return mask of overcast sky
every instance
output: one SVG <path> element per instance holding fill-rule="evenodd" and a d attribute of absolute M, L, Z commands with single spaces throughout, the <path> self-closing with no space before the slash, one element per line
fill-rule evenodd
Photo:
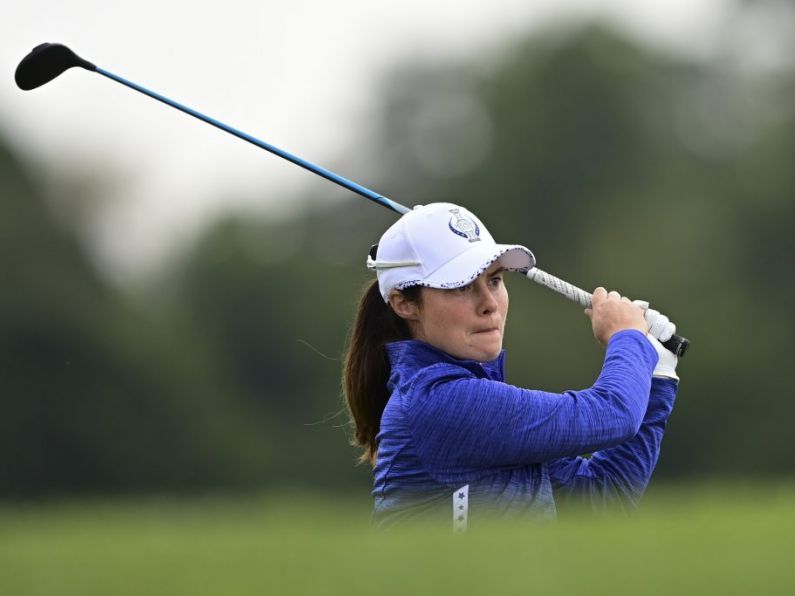
<path fill-rule="evenodd" d="M 305 190 L 324 189 L 328 183 L 288 163 L 91 72 L 72 70 L 39 90 L 19 91 L 11 78 L 18 62 L 32 47 L 44 41 L 64 43 L 85 58 L 109 70 L 329 169 L 355 163 L 356 142 L 367 137 L 369 116 L 377 106 L 379 76 L 391 65 L 410 56 L 465 58 L 494 50 L 507 40 L 554 21 L 594 15 L 616 22 L 649 42 L 696 53 L 708 50 L 718 19 L 731 0 L 675 0 L 640 2 L 633 0 L 481 0 L 456 1 L 408 0 L 386 3 L 370 0 L 307 1 L 227 0 L 221 4 L 186 1 L 42 0 L 7 4 L 0 27 L 0 69 L 6 81 L 0 85 L 0 130 L 26 158 L 117 180 L 108 190 L 113 206 L 92 222 L 93 242 L 103 267 L 123 281 L 147 270 L 173 247 L 182 245 L 207 221 L 228 208 L 262 208 L 278 216 L 289 204 L 285 199 Z M 362 171 L 338 171 L 358 182 L 367 183 Z"/>

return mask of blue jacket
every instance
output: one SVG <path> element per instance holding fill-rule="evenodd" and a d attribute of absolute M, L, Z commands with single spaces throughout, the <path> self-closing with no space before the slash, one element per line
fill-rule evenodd
<path fill-rule="evenodd" d="M 596 506 L 609 502 L 633 506 L 644 492 L 658 458 L 664 429 L 675 399 L 678 384 L 672 379 L 651 377 L 659 355 L 640 331 L 627 330 L 614 334 L 608 344 L 603 368 L 592 388 L 558 394 L 520 388 L 504 382 L 504 351 L 495 361 L 481 362 L 457 359 L 423 342 L 411 340 L 386 344 L 392 371 L 387 385 L 391 395 L 381 419 L 374 479 L 375 522 L 384 528 L 405 519 L 439 516 L 452 520 L 453 497 L 461 487 L 468 485 L 468 516 L 474 521 L 481 513 L 518 514 L 552 519 L 556 513 L 555 496 L 577 496 Z"/>

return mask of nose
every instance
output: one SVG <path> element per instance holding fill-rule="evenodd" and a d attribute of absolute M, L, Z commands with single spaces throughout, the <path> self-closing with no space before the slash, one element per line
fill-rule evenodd
<path fill-rule="evenodd" d="M 496 311 L 498 304 L 495 296 L 488 286 L 484 283 L 478 285 L 478 294 L 479 298 L 478 303 L 478 312 L 483 315 L 489 315 Z"/>

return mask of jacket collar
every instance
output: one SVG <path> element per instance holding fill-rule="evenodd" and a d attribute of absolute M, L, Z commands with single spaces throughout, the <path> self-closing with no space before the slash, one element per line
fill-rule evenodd
<path fill-rule="evenodd" d="M 407 373 L 411 373 L 431 365 L 441 363 L 447 363 L 465 368 L 480 378 L 488 378 L 492 380 L 504 381 L 504 367 L 505 353 L 504 349 L 495 360 L 482 362 L 456 358 L 441 350 L 425 342 L 417 340 L 403 340 L 401 341 L 387 343 L 386 347 L 391 367 L 398 368 Z"/>

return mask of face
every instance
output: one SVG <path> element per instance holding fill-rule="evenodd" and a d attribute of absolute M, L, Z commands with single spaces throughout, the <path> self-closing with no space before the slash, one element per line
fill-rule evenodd
<path fill-rule="evenodd" d="M 493 360 L 500 354 L 509 301 L 508 294 L 503 282 L 504 273 L 500 264 L 496 262 L 473 282 L 461 288 L 445 289 L 422 288 L 422 304 L 408 303 L 397 304 L 392 300 L 393 309 L 408 322 L 414 338 L 430 344 L 457 358 L 481 361 Z"/>

